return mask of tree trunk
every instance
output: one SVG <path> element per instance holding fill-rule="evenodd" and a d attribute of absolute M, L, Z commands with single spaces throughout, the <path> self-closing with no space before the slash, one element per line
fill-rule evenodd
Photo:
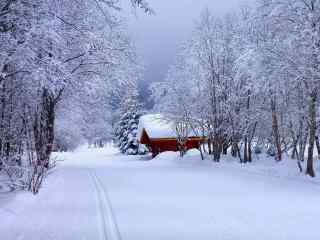
<path fill-rule="evenodd" d="M 253 138 L 255 130 L 256 124 L 255 122 L 254 129 L 252 129 L 252 134 L 249 135 L 250 131 L 248 130 L 250 129 L 249 122 L 249 113 L 251 102 L 251 93 L 250 88 L 247 92 L 247 104 L 246 108 L 247 108 L 246 120 L 245 123 L 246 121 L 245 127 L 246 125 L 245 143 L 244 151 L 244 161 L 245 163 L 250 162 L 252 162 L 252 157 L 251 142 Z"/>
<path fill-rule="evenodd" d="M 199 147 L 198 148 L 200 152 L 201 158 L 203 160 L 204 160 L 204 156 L 202 148 L 202 144 L 203 146 L 202 142 L 199 142 Z"/>
<path fill-rule="evenodd" d="M 244 152 L 243 159 L 243 163 L 247 163 L 248 161 L 248 141 L 247 136 L 245 136 L 244 141 Z"/>
<path fill-rule="evenodd" d="M 215 137 L 213 143 L 213 153 L 214 161 L 216 162 L 220 162 L 221 155 L 222 149 L 222 143 L 218 137 Z"/>
<path fill-rule="evenodd" d="M 231 154 L 233 157 L 237 157 L 238 151 L 238 143 L 233 139 L 235 138 L 232 138 L 231 153 Z"/>
<path fill-rule="evenodd" d="M 50 167 L 49 166 L 49 161 L 51 153 L 53 149 L 54 135 L 55 109 L 54 98 L 50 94 L 47 89 L 43 89 L 42 102 L 39 112 L 35 116 L 35 122 L 34 126 L 35 140 L 36 149 L 37 153 L 38 165 L 42 165 L 46 168 Z"/>
<path fill-rule="evenodd" d="M 297 159 L 298 157 L 297 145 L 296 141 L 293 145 L 292 149 L 291 158 L 292 159 Z"/>
<path fill-rule="evenodd" d="M 248 150 L 248 162 L 251 163 L 252 161 L 252 143 L 250 140 L 248 143 L 248 148 L 247 146 Z"/>
<path fill-rule="evenodd" d="M 42 102 L 38 112 L 35 113 L 34 126 L 34 135 L 35 147 L 37 159 L 34 169 L 33 175 L 31 183 L 31 189 L 33 193 L 37 193 L 38 191 L 45 173 L 49 169 L 50 157 L 53 149 L 54 137 L 55 110 L 55 100 L 51 93 L 47 89 L 43 89 L 42 98 Z"/>
<path fill-rule="evenodd" d="M 317 150 L 318 158 L 320 161 L 320 143 L 318 135 L 317 137 L 316 135 L 315 139 Z"/>
<path fill-rule="evenodd" d="M 212 154 L 212 150 L 211 146 L 213 146 L 211 144 L 212 140 L 211 142 L 211 137 L 209 137 L 208 140 L 208 151 L 210 156 Z"/>
<path fill-rule="evenodd" d="M 276 159 L 277 161 L 281 161 L 282 159 L 282 155 L 280 139 L 279 126 L 278 121 L 278 117 L 276 111 L 276 104 L 275 100 L 271 100 L 271 104 L 272 120 L 272 125 L 274 142 L 276 153 Z"/>
<path fill-rule="evenodd" d="M 308 152 L 307 165 L 306 174 L 312 177 L 315 177 L 315 173 L 313 165 L 313 154 L 314 146 L 316 135 L 316 108 L 317 94 L 315 90 L 311 95 L 310 97 L 311 97 L 309 105 L 309 141 Z"/>
<path fill-rule="evenodd" d="M 305 153 L 307 142 L 309 128 L 306 128 L 303 132 L 302 130 L 301 136 L 299 140 L 299 146 L 298 157 L 299 161 L 304 162 L 305 158 Z"/>
<path fill-rule="evenodd" d="M 223 151 L 223 155 L 227 155 L 227 153 L 229 145 L 227 140 L 225 138 L 223 141 L 223 147 L 222 145 Z"/>
<path fill-rule="evenodd" d="M 248 143 L 248 162 L 250 162 L 251 164 L 252 160 L 252 142 L 254 138 L 258 122 L 255 122 L 251 131 L 250 136 Z"/>

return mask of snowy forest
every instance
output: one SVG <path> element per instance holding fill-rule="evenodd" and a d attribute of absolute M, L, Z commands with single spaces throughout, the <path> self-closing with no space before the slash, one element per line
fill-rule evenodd
<path fill-rule="evenodd" d="M 135 98 L 137 91 L 137 81 L 142 77 L 143 65 L 128 34 L 122 21 L 120 3 L 115 0 L 78 1 L 50 0 L 22 1 L 0 0 L 0 140 L 0 168 L 8 173 L 18 186 L 29 189 L 36 194 L 47 170 L 55 164 L 49 161 L 53 150 L 72 150 L 84 141 L 94 144 L 98 144 L 112 138 L 112 126 L 120 113 L 125 99 Z M 148 14 L 152 11 L 144 1 L 138 0 L 131 0 L 132 8 L 140 8 Z"/>
<path fill-rule="evenodd" d="M 174 65 L 172 65 L 165 81 L 153 84 L 152 89 L 156 109 L 167 114 L 178 123 L 183 123 L 184 128 L 198 129 L 198 135 L 208 136 L 209 153 L 213 155 L 213 160 L 219 162 L 222 153 L 226 154 L 230 146 L 232 155 L 244 163 L 252 162 L 252 152 L 259 153 L 264 150 L 278 161 L 282 161 L 284 153 L 297 161 L 299 169 L 312 177 L 315 176 L 314 166 L 315 148 L 320 156 L 319 129 L 319 114 L 320 58 L 320 2 L 315 0 L 306 1 L 302 0 L 258 0 L 254 6 L 243 6 L 237 11 L 217 18 L 205 9 L 193 30 L 193 36 L 182 44 Z M 306 159 L 306 170 L 303 163 Z"/>
<path fill-rule="evenodd" d="M 212 156 L 213 161 L 219 162 L 222 155 L 229 152 L 242 163 L 250 163 L 253 159 L 252 154 L 264 151 L 280 162 L 285 154 L 296 160 L 299 170 L 315 178 L 314 162 L 316 157 L 315 150 L 320 155 L 319 131 L 320 39 L 320 2 L 315 0 L 258 0 L 254 4 L 241 6 L 238 10 L 221 17 L 214 16 L 208 8 L 204 10 L 195 25 L 190 39 L 181 44 L 178 54 L 165 79 L 150 85 L 151 99 L 154 103 L 153 109 L 144 109 L 139 87 L 144 71 L 144 64 L 126 28 L 118 0 L 73 1 L 53 0 L 21 1 L 5 0 L 0 2 L 0 39 L 1 43 L 0 60 L 0 169 L 8 174 L 16 186 L 37 193 L 44 177 L 49 169 L 55 166 L 56 162 L 51 156 L 52 151 L 72 151 L 85 142 L 92 146 L 102 147 L 107 141 L 115 140 L 122 153 L 131 155 L 147 153 L 147 148 L 138 144 L 136 135 L 140 117 L 146 112 L 159 112 L 176 123 L 179 138 L 183 142 L 190 129 L 208 140 L 202 150 Z M 132 9 L 152 15 L 154 11 L 145 1 L 131 0 Z"/>

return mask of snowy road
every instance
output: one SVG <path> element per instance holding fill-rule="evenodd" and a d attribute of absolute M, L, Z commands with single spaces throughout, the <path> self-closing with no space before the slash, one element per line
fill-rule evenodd
<path fill-rule="evenodd" d="M 103 240 L 120 240 L 121 238 L 120 232 L 116 221 L 114 212 L 107 192 L 104 185 L 96 174 L 95 170 L 91 170 L 92 178 L 95 183 L 95 188 L 97 192 L 99 209 L 99 213 L 101 217 L 101 224 L 103 236 Z"/>
<path fill-rule="evenodd" d="M 320 233 L 317 227 L 320 215 L 320 184 L 301 178 L 290 178 L 271 176 L 236 165 L 215 164 L 208 161 L 201 162 L 198 157 L 181 161 L 159 159 L 152 162 L 140 160 L 136 157 L 128 157 L 120 155 L 113 148 L 103 150 L 81 150 L 61 156 L 66 160 L 47 180 L 40 194 L 34 197 L 27 193 L 20 193 L 8 196 L 0 195 L 0 239 L 9 240 L 66 240 L 72 239 L 83 240 L 113 240 L 117 239 L 130 240 L 139 240 L 213 239 L 225 240 L 254 239 L 279 240 L 283 239 L 298 240 L 302 239 L 315 240 L 320 239 Z"/>

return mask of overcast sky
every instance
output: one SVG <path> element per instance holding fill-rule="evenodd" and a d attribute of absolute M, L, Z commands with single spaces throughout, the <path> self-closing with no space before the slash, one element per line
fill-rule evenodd
<path fill-rule="evenodd" d="M 137 17 L 131 16 L 129 19 L 129 28 L 135 41 L 139 51 L 145 61 L 146 69 L 145 81 L 149 83 L 153 81 L 160 81 L 165 77 L 169 67 L 174 61 L 177 49 L 180 43 L 187 39 L 190 35 L 193 29 L 194 23 L 199 17 L 202 10 L 207 7 L 216 15 L 220 16 L 239 7 L 242 3 L 251 2 L 254 0 L 147 0 L 152 7 L 156 11 L 156 15 L 152 16 L 145 15 L 140 11 L 137 12 Z"/>

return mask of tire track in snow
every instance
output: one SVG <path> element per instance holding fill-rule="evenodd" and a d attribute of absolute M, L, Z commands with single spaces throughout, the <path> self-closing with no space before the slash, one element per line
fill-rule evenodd
<path fill-rule="evenodd" d="M 106 190 L 101 181 L 94 170 L 90 170 L 91 175 L 96 189 L 98 200 L 100 214 L 103 233 L 103 240 L 121 240 L 121 235 L 118 226 L 110 200 Z"/>

